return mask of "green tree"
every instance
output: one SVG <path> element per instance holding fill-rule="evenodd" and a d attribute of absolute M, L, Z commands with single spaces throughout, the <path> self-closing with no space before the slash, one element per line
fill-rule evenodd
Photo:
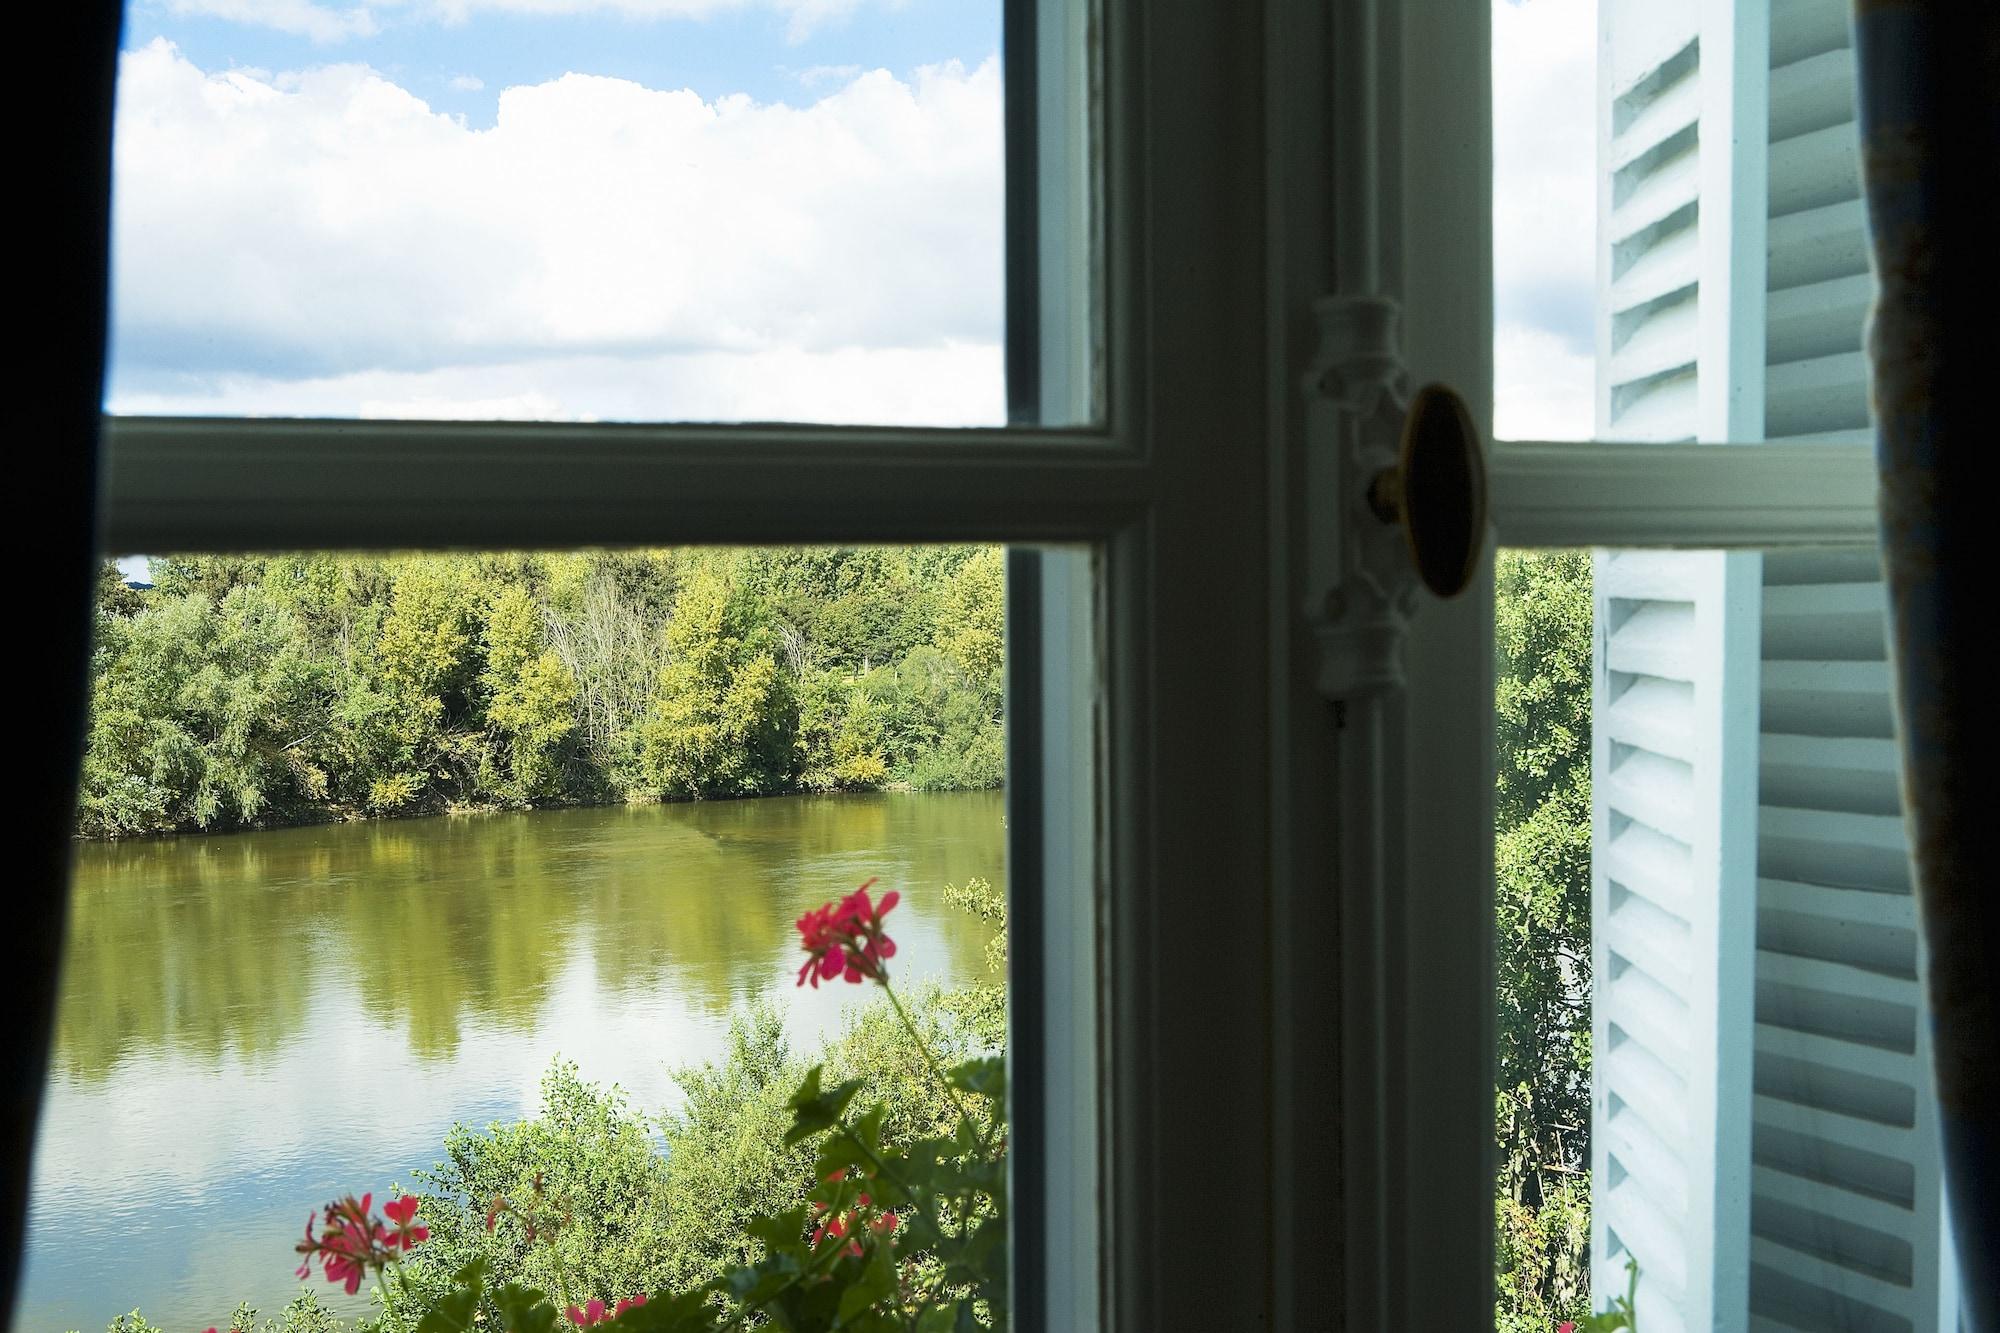
<path fill-rule="evenodd" d="M 95 653 L 91 723 L 80 793 L 79 824 L 84 832 L 101 836 L 207 828 L 224 822 L 253 823 L 324 796 L 325 776 L 308 758 L 307 745 L 324 710 L 326 677 L 304 645 L 296 619 L 253 586 L 237 586 L 217 606 L 203 591 L 165 598 L 128 617 L 100 617 Z"/>
<path fill-rule="evenodd" d="M 1003 781 L 1004 560 L 997 547 L 595 551 L 565 554 L 192 556 L 155 559 L 155 589 L 130 590 L 109 564 L 98 578 L 92 731 L 78 816 L 79 832 L 95 837 L 478 808 L 808 791 L 987 788 Z"/>
<path fill-rule="evenodd" d="M 386 769 L 369 784 L 368 804 L 378 810 L 396 810 L 470 795 L 484 755 L 482 736 L 469 725 L 476 668 L 477 595 L 453 558 L 407 558 L 395 562 L 389 602 L 374 645 L 372 665 L 378 691 L 393 701 L 388 738 L 392 744 Z"/>
<path fill-rule="evenodd" d="M 558 654 L 545 646 L 540 613 L 528 592 L 518 584 L 499 588 L 487 605 L 483 636 L 484 664 L 479 683 L 485 695 L 486 718 L 505 771 L 497 785 L 517 804 L 557 794 L 560 749 L 576 727 L 576 679 Z"/>
<path fill-rule="evenodd" d="M 666 659 L 648 717 L 640 725 L 640 754 L 649 783 L 663 795 L 686 798 L 757 795 L 785 789 L 792 775 L 790 702 L 779 674 L 774 638 L 755 600 L 737 587 L 730 564 L 721 562 L 696 568 L 684 581 L 665 631 Z"/>
<path fill-rule="evenodd" d="M 1498 768 L 1496 799 L 1497 1076 L 1496 1129 L 1501 1166 L 1496 1213 L 1499 1230 L 1499 1326 L 1504 1330 L 1541 1328 L 1588 1313 L 1590 986 L 1590 782 L 1592 599 L 1590 555 L 1584 551 L 1502 552 L 1496 566 L 1496 625 Z"/>

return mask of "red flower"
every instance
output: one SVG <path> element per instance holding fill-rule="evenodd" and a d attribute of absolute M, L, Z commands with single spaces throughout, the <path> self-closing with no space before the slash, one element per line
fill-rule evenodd
<path fill-rule="evenodd" d="M 308 1277 L 315 1258 L 321 1262 L 325 1279 L 354 1295 L 368 1272 L 381 1270 L 395 1261 L 398 1250 L 406 1250 L 429 1237 L 427 1227 L 411 1224 L 419 1200 L 409 1195 L 386 1206 L 385 1210 L 398 1224 L 392 1231 L 371 1214 L 372 1194 L 365 1194 L 358 1200 L 351 1195 L 329 1203 L 318 1217 L 308 1216 L 304 1239 L 294 1248 L 305 1257 L 296 1274 L 301 1278 Z M 314 1236 L 315 1220 L 321 1225 L 321 1235 Z"/>
<path fill-rule="evenodd" d="M 1557 1333 L 1574 1333 L 1576 1326 L 1576 1321 L 1563 1321 L 1557 1327 Z"/>
<path fill-rule="evenodd" d="M 566 1312 L 572 1324 L 580 1329 L 607 1322 L 624 1314 L 629 1309 L 646 1305 L 648 1297 L 644 1292 L 620 1300 L 614 1309 L 607 1309 L 603 1301 L 593 1298 L 583 1308 L 571 1304 Z"/>
<path fill-rule="evenodd" d="M 890 890 L 877 905 L 869 899 L 868 890 L 876 881 L 873 877 L 837 904 L 829 902 L 802 915 L 796 922 L 808 958 L 798 972 L 798 985 L 812 984 L 816 989 L 820 981 L 838 976 L 855 985 L 865 979 L 887 979 L 883 963 L 896 953 L 895 941 L 882 932 L 882 917 L 900 901 L 899 891 Z"/>
<path fill-rule="evenodd" d="M 406 1251 L 429 1238 L 428 1227 L 412 1223 L 419 1206 L 418 1196 L 408 1195 L 384 1205 L 383 1213 L 395 1224 L 394 1241 L 402 1250 Z"/>

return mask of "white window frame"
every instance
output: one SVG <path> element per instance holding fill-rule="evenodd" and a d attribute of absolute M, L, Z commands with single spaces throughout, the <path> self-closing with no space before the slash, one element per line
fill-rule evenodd
<path fill-rule="evenodd" d="M 1332 511 L 1315 524 L 1319 562 L 1306 605 L 1321 624 L 1323 689 L 1339 707 L 1337 815 L 1343 874 L 1343 1113 L 1348 1271 L 1343 1294 L 1348 1326 L 1490 1327 L 1494 1305 L 1492 1214 L 1492 690 L 1490 570 L 1455 602 L 1428 601 L 1369 538 L 1365 485 L 1393 451 L 1395 421 L 1352 385 L 1441 380 L 1459 389 L 1481 419 L 1491 402 L 1490 37 L 1486 7 L 1338 0 L 1331 150 L 1337 267 L 1309 392 L 1321 400 L 1315 479 Z M 1665 445 L 1498 441 L 1490 451 L 1492 545 L 1751 549 L 1872 543 L 1876 535 L 1875 470 L 1867 446 Z M 1359 338 L 1357 318 L 1384 310 L 1401 316 L 1402 337 Z"/>
<path fill-rule="evenodd" d="M 1270 636 L 1272 393 L 1281 382 L 1264 293 L 1264 13 L 1255 5 L 1156 6 L 1137 0 L 1027 0 L 1041 19 L 1042 67 L 1101 79 L 1102 103 L 1041 89 L 1044 118 L 1063 127 L 1061 160 L 1043 171 L 1101 183 L 1095 202 L 1043 186 L 1050 207 L 1099 203 L 1105 244 L 1081 264 L 1094 289 L 1078 300 L 1077 267 L 1044 268 L 1043 317 L 1070 321 L 1042 339 L 1084 367 L 1081 379 L 1042 376 L 1042 403 L 1099 403 L 1101 426 L 943 430 L 812 427 L 108 418 L 103 545 L 112 552 L 308 549 L 547 548 L 605 544 L 978 541 L 1063 544 L 1088 556 L 1044 563 L 1034 631 L 1016 620 L 1014 652 L 1038 636 L 1047 728 L 1040 785 L 1046 1000 L 1042 1032 L 1014 1034 L 1016 1051 L 1039 1044 L 1048 1111 L 1016 1108 L 1046 1221 L 1018 1261 L 1040 1286 L 1015 1307 L 1022 1327 L 1225 1327 L 1269 1320 L 1273 1299 L 1270 1131 L 1273 1126 L 1270 829 L 1272 642 Z M 1096 305 L 1101 290 L 1103 343 L 1077 320 Z M 1093 160 L 1084 130 L 1103 107 Z"/>
<path fill-rule="evenodd" d="M 1484 1327 L 1492 1315 L 1491 580 L 1449 603 L 1414 599 L 1387 684 L 1348 690 L 1328 667 L 1368 526 L 1345 471 L 1375 426 L 1346 422 L 1300 374 L 1314 360 L 1322 298 L 1386 298 L 1401 305 L 1400 369 L 1459 389 L 1486 430 L 1491 391 L 1489 42 L 1486 0 L 1221 0 L 1207 4 L 1026 0 L 1037 14 L 1042 125 L 1062 146 L 1041 159 L 1042 243 L 1075 235 L 1076 181 L 1098 182 L 1103 249 L 1043 259 L 1041 294 L 1044 413 L 1100 405 L 1100 426 L 971 430 L 116 418 L 107 421 L 105 543 L 113 552 L 945 540 L 1059 544 L 1081 554 L 1015 570 L 1014 673 L 1034 676 L 1037 748 L 1035 865 L 1013 870 L 1042 884 L 1039 1031 L 1015 1031 L 1016 1053 L 1034 1047 L 1042 1088 L 1017 1114 L 1042 1226 L 1025 1238 L 1023 1328 Z M 1634 451 L 1527 441 L 1493 449 L 1493 522 L 1507 543 L 1738 546 L 1873 539 L 1872 473 L 1861 451 L 1730 451 L 1695 445 Z M 1081 70 L 1102 96 L 1066 99 L 1055 82 Z"/>

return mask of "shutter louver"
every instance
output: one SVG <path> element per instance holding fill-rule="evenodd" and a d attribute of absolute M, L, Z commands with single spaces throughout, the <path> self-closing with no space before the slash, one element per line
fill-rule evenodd
<path fill-rule="evenodd" d="M 1600 553 L 1595 563 L 1598 638 L 1595 666 L 1593 857 L 1593 1283 L 1597 1292 L 1622 1291 L 1628 1257 L 1640 1265 L 1640 1326 L 1687 1332 L 1732 1326 L 1722 1312 L 1744 1301 L 1748 1147 L 1745 1107 L 1750 1096 L 1750 841 L 1747 812 L 1724 801 L 1724 773 L 1741 761 L 1743 713 L 1753 701 L 1755 562 L 1717 553 Z"/>
<path fill-rule="evenodd" d="M 1593 863 L 1595 995 L 1592 1284 L 1600 1299 L 1623 1288 L 1626 1258 L 1639 1262 L 1642 1328 L 1948 1332 L 1957 1326 L 1956 1287 L 1940 1192 L 1924 1011 L 1890 708 L 1879 567 L 1873 550 L 1748 555 L 1604 553 L 1597 556 Z M 1858 180 L 1853 61 L 1843 0 L 1665 6 L 1603 0 L 1598 430 L 1607 441 L 1788 439 L 1859 444 L 1871 439 L 1862 330 L 1873 291 Z"/>
<path fill-rule="evenodd" d="M 1754 893 L 1754 810 L 1758 557 L 1718 553 L 1599 552 L 1595 562 L 1593 769 L 1593 1085 L 1591 1282 L 1599 1296 L 1624 1290 L 1628 1259 L 1639 1264 L 1638 1323 L 1649 1331 L 1741 1328 L 1747 1303 Z M 1744 326 L 1729 293 L 1752 278 L 1762 291 L 1762 253 L 1746 275 L 1732 216 L 1735 175 L 1762 171 L 1761 153 L 1740 164 L 1727 149 L 1740 95 L 1733 21 L 1717 29 L 1686 7 L 1604 0 L 1601 85 L 1610 94 L 1600 107 L 1598 425 L 1601 439 L 1630 442 L 1741 438 L 1733 366 L 1751 346 L 1761 354 L 1761 321 Z"/>
<path fill-rule="evenodd" d="M 1874 550 L 1770 555 L 1763 578 L 1750 1307 L 1752 1329 L 1947 1333 L 1958 1324 L 1948 1236 L 1943 1226 L 1916 934 L 1900 799 L 1884 635 L 1884 595 Z M 1855 443 L 1871 439 L 1862 333 L 1873 290 L 1857 171 L 1853 60 L 1843 0 L 1784 0 L 1771 11 L 1765 436 Z"/>

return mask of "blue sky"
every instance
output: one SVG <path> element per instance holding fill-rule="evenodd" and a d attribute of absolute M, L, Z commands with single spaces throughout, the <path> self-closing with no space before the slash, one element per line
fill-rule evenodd
<path fill-rule="evenodd" d="M 277 71 L 336 61 L 365 62 L 441 110 L 463 115 L 473 126 L 491 126 L 500 89 L 512 85 L 542 83 L 571 71 L 608 75 L 655 88 L 688 88 L 711 100 L 734 92 L 769 101 L 796 99 L 804 88 L 825 85 L 828 71 L 881 67 L 900 72 L 956 59 L 971 67 L 999 50 L 1000 8 L 996 0 L 908 0 L 904 3 L 865 3 L 801 27 L 777 5 L 743 4 L 699 16 L 642 15 L 609 4 L 579 13 L 538 12 L 530 8 L 478 8 L 461 18 L 433 5 L 268 4 L 264 12 L 280 16 L 310 8 L 336 29 L 345 15 L 367 14 L 368 30 L 315 41 L 307 14 L 282 27 L 223 16 L 255 12 L 256 2 L 209 4 L 135 0 L 128 5 L 124 46 L 135 51 L 159 36 L 172 40 L 196 65 L 212 71 L 240 67 Z"/>

